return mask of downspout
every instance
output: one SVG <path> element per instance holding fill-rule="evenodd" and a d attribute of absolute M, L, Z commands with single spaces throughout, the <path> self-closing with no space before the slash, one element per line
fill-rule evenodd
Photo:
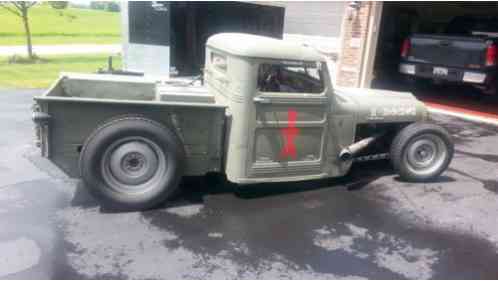
<path fill-rule="evenodd" d="M 366 29 L 367 29 L 365 33 L 362 37 L 362 41 L 361 52 L 360 61 L 361 63 L 359 71 L 359 75 L 356 87 L 363 88 L 362 84 L 365 70 L 365 54 L 368 41 L 369 37 L 368 35 L 370 31 L 371 18 L 373 5 L 376 2 L 362 2 L 369 5 L 367 17 Z"/>
<path fill-rule="evenodd" d="M 376 57 L 378 37 L 380 32 L 379 30 L 382 18 L 383 2 L 372 2 L 371 6 L 369 13 L 369 18 L 367 34 L 365 45 L 362 56 L 362 63 L 360 73 L 359 88 L 365 88 L 369 87 L 372 79 L 373 73 L 373 69 Z"/>

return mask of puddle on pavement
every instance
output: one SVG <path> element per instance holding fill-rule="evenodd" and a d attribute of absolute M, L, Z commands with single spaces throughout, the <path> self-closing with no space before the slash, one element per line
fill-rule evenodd
<path fill-rule="evenodd" d="M 283 267 L 282 271 L 304 270 L 337 276 L 355 276 L 373 278 L 496 278 L 498 271 L 494 265 L 498 262 L 498 255 L 493 245 L 486 241 L 473 236 L 423 227 L 411 221 L 390 212 L 387 199 L 369 197 L 372 189 L 383 188 L 382 184 L 371 183 L 382 176 L 393 174 L 389 166 L 385 161 L 382 165 L 367 163 L 356 166 L 352 174 L 343 178 L 295 183 L 265 184 L 237 189 L 232 185 L 225 183 L 207 189 L 202 178 L 185 183 L 186 191 L 178 199 L 158 209 L 141 213 L 141 217 L 153 226 L 179 238 L 177 239 L 161 239 L 162 233 L 157 234 L 158 241 L 173 254 L 179 252 L 187 259 L 201 257 L 202 263 L 195 266 L 215 272 L 217 267 L 225 267 L 227 259 L 243 266 L 232 269 L 236 271 L 249 269 L 255 272 L 270 271 L 272 267 Z M 99 207 L 80 183 L 71 204 L 72 208 L 94 210 Z M 89 277 L 68 265 L 69 260 L 61 259 L 55 275 L 60 278 Z M 56 248 L 76 256 L 81 250 L 67 240 Z M 497 183 L 480 181 L 489 189 L 497 189 Z M 95 221 L 101 221 L 108 211 L 100 209 Z M 135 231 L 146 238 L 149 230 L 145 228 Z M 107 273 L 98 271 L 93 277 L 112 277 Z M 133 273 L 117 271 L 119 276 L 134 277 Z M 220 256 L 227 258 L 216 263 L 210 259 Z M 370 191 L 363 192 L 367 185 Z M 93 232 L 99 229 L 86 228 Z M 249 275 L 259 277 L 265 275 Z"/>
<path fill-rule="evenodd" d="M 160 243 L 165 249 L 164 258 L 171 259 L 170 255 L 179 255 L 183 262 L 176 261 L 181 267 L 188 263 L 209 275 L 192 276 L 219 276 L 214 273 L 233 274 L 229 276 L 245 276 L 243 270 L 251 273 L 250 277 L 287 276 L 303 271 L 308 272 L 302 278 L 312 278 L 311 272 L 330 275 L 313 275 L 317 278 L 352 276 L 372 278 L 492 278 L 498 276 L 498 270 L 494 265 L 498 260 L 498 255 L 494 245 L 485 240 L 469 235 L 421 226 L 410 219 L 411 214 L 400 216 L 390 211 L 388 198 L 370 196 L 376 188 L 385 188 L 381 183 L 371 183 L 379 177 L 392 174 L 388 162 L 368 163 L 357 165 L 349 176 L 342 178 L 294 183 L 264 184 L 240 188 L 222 181 L 213 187 L 211 181 L 208 187 L 203 178 L 188 179 L 184 185 L 185 191 L 175 200 L 158 209 L 147 211 L 140 214 L 146 223 L 162 231 L 152 235 L 146 226 L 135 226 L 133 237 L 157 237 L 151 243 Z M 115 217 L 135 217 L 137 213 L 113 214 L 99 208 L 80 184 L 71 204 L 83 209 L 72 215 L 80 225 L 74 231 L 85 230 L 78 216 L 91 214 L 88 220 L 98 224 L 106 214 Z M 106 276 L 103 272 L 94 269 L 94 265 L 86 264 L 82 272 L 94 273 L 93 277 Z M 80 247 L 76 250 L 65 247 L 68 252 L 79 252 L 85 244 L 95 247 L 90 240 L 84 241 L 75 240 Z M 143 243 L 142 238 L 131 238 L 129 246 L 133 249 Z M 148 259 L 149 254 L 143 252 L 134 260 Z M 263 275 L 273 268 L 279 268 L 276 275 Z M 120 275 L 134 277 L 126 272 L 126 262 Z M 71 276 L 74 270 L 69 267 L 65 271 Z M 163 238 L 165 234 L 176 239 Z M 295 272 L 285 275 L 281 272 Z M 63 270 L 58 276 L 64 276 Z"/>
<path fill-rule="evenodd" d="M 403 221 L 388 210 L 388 202 L 373 200 L 361 188 L 368 180 L 351 189 L 347 187 L 354 175 L 343 179 L 302 183 L 266 184 L 233 192 L 225 186 L 214 192 L 203 192 L 201 187 L 187 192 L 184 207 L 204 205 L 186 216 L 162 210 L 144 212 L 143 216 L 153 225 L 171 232 L 180 237 L 180 241 L 167 247 L 184 247 L 194 252 L 215 256 L 221 253 L 228 254 L 236 261 L 256 267 L 262 259 L 276 254 L 303 268 L 310 267 L 317 272 L 359 276 L 371 278 L 490 278 L 498 276 L 498 270 L 494 265 L 498 260 L 498 255 L 493 245 L 486 241 L 472 236 L 423 227 L 409 221 Z M 355 234 L 351 229 L 365 231 L 362 235 Z"/>

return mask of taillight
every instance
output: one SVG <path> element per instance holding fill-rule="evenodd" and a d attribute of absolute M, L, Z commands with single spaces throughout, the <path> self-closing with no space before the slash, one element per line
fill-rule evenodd
<path fill-rule="evenodd" d="M 402 58 L 406 58 L 407 57 L 410 50 L 410 41 L 409 39 L 405 39 L 403 42 L 401 50 L 401 56 Z"/>
<path fill-rule="evenodd" d="M 497 52 L 497 48 L 495 44 L 489 44 L 486 51 L 486 58 L 485 65 L 488 66 L 492 66 L 496 65 Z"/>

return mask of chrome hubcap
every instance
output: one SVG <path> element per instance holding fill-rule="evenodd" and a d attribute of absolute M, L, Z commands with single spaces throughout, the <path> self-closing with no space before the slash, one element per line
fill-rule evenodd
<path fill-rule="evenodd" d="M 408 168 L 413 172 L 422 175 L 433 173 L 443 165 L 448 153 L 445 143 L 439 136 L 431 134 L 426 134 L 418 137 L 411 141 L 407 147 L 405 157 L 408 164 Z"/>
<path fill-rule="evenodd" d="M 107 184 L 117 191 L 124 192 L 142 192 L 146 190 L 159 180 L 162 174 L 166 171 L 167 167 L 164 153 L 155 143 L 147 139 L 140 137 L 130 137 L 115 142 L 106 150 L 104 154 L 101 168 L 103 177 Z"/>
<path fill-rule="evenodd" d="M 123 169 L 128 171 L 133 172 L 137 171 L 143 168 L 145 164 L 145 158 L 142 154 L 138 153 L 129 153 L 124 157 L 123 162 Z"/>

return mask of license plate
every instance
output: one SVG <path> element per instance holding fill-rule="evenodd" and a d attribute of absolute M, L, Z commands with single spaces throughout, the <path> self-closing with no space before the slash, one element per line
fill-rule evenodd
<path fill-rule="evenodd" d="M 464 72 L 463 79 L 463 81 L 467 82 L 478 83 L 482 83 L 485 81 L 486 75 L 482 73 L 470 72 Z"/>
<path fill-rule="evenodd" d="M 407 64 L 400 64 L 400 65 L 399 69 L 401 73 L 413 75 L 415 74 L 415 65 Z"/>
<path fill-rule="evenodd" d="M 448 69 L 443 67 L 434 67 L 433 70 L 433 74 L 439 76 L 447 76 L 448 74 Z"/>

